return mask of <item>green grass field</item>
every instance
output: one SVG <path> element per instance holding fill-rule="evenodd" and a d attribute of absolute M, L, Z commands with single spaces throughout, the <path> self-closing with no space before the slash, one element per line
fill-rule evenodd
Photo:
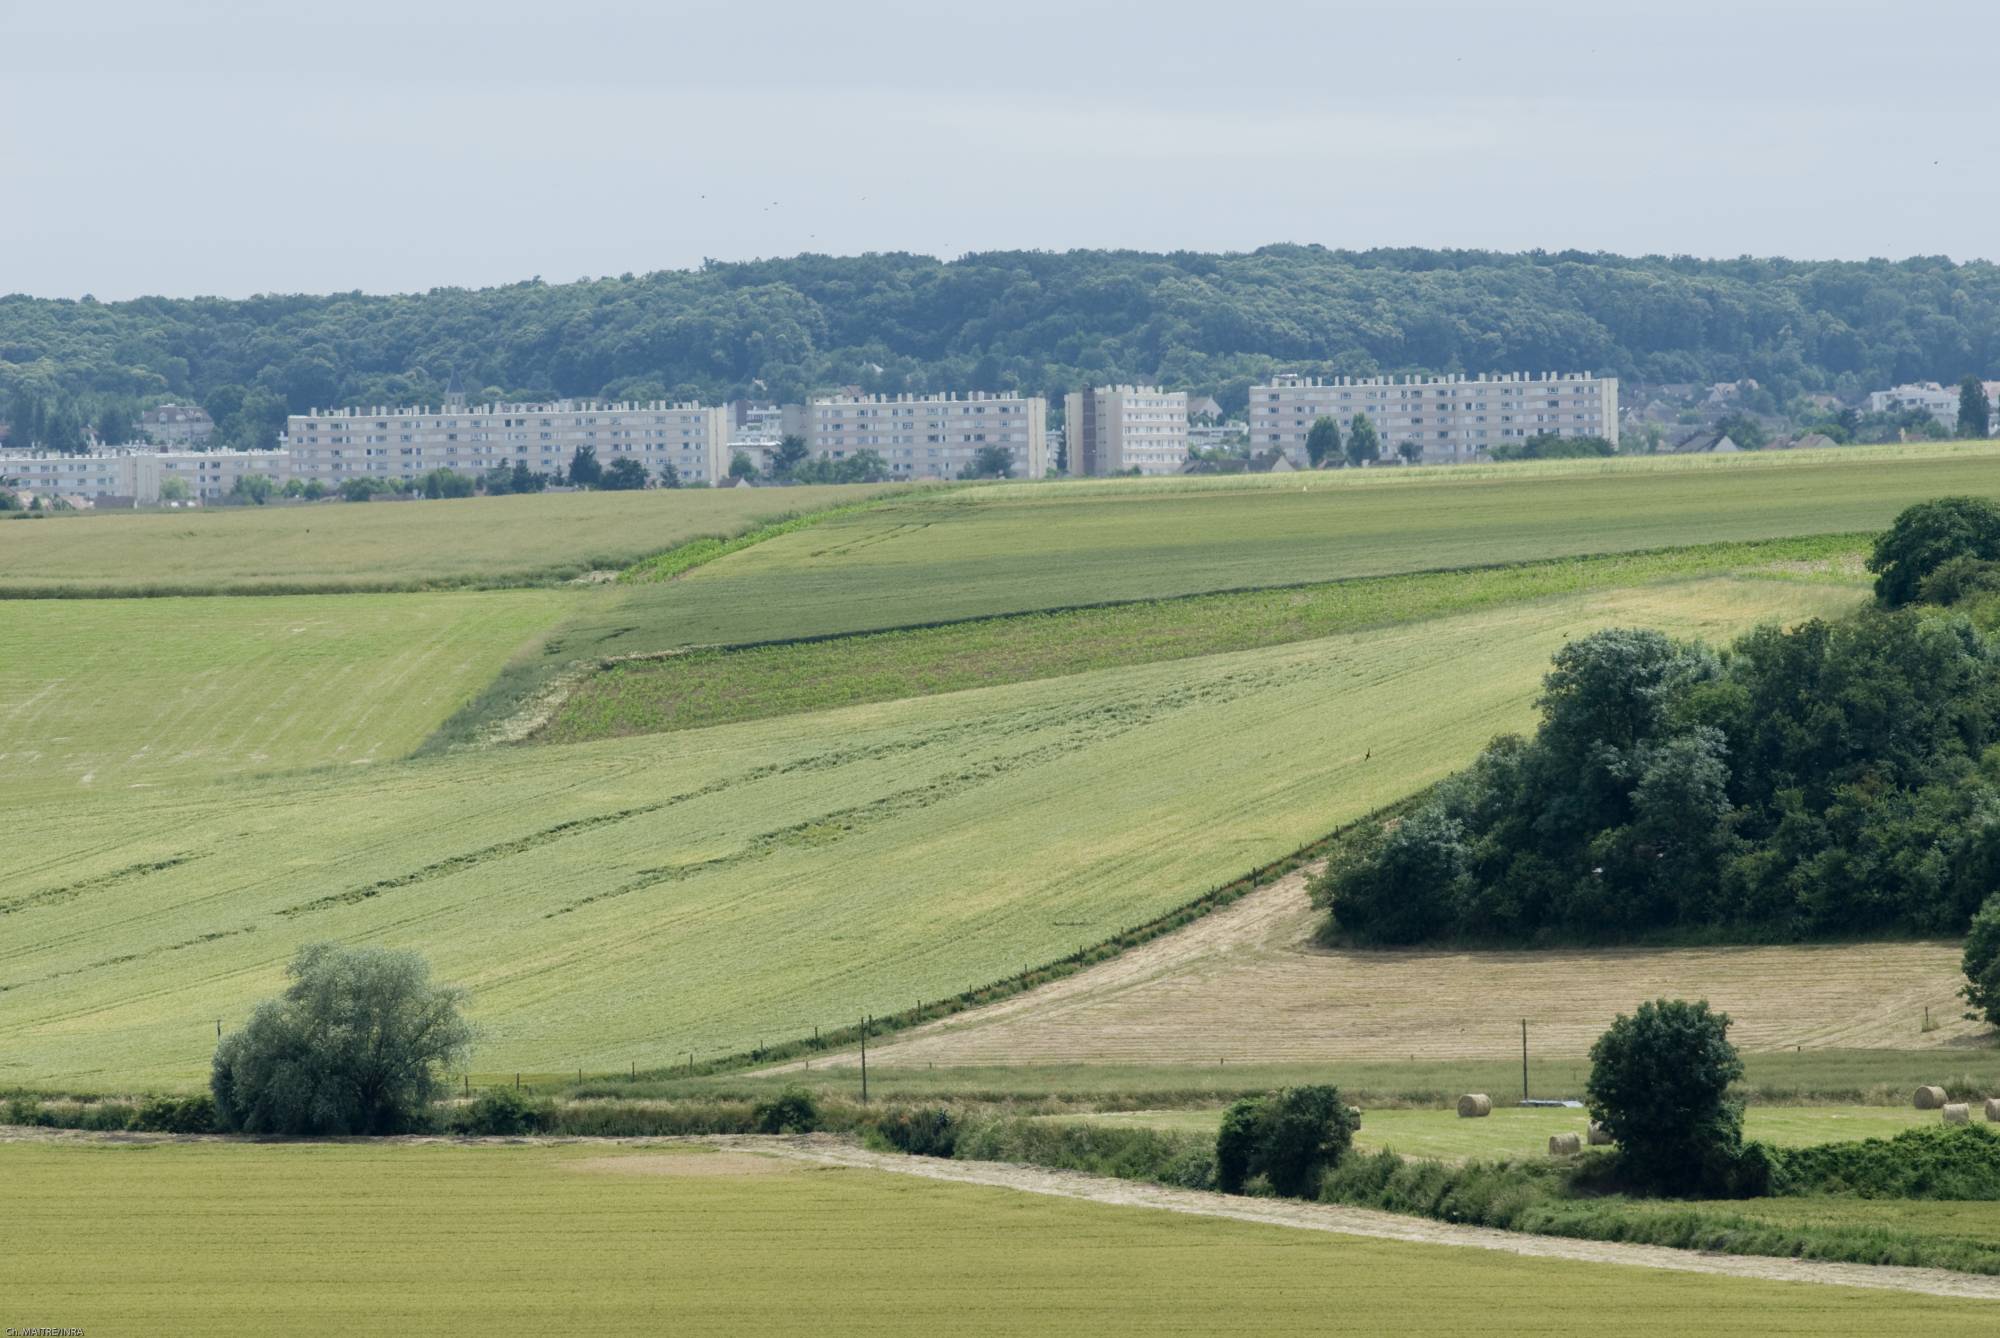
<path fill-rule="evenodd" d="M 571 640 L 601 656 L 877 629 L 1059 607 L 1655 548 L 1878 530 L 1913 501 L 1949 493 L 2000 495 L 2000 445 L 1983 443 L 1705 458 L 1641 458 L 1491 468 L 1351 471 L 1273 477 L 998 486 L 913 496 L 772 540 L 666 584 L 636 587 L 617 606 L 578 620 Z"/>
<path fill-rule="evenodd" d="M 89 513 L 0 526 L 0 596 L 31 594 L 357 591 L 464 585 L 485 587 L 550 583 L 594 570 L 619 570 L 664 549 L 702 537 L 732 535 L 769 520 L 882 494 L 882 488 L 812 487 L 774 490 L 704 489 L 552 494 L 428 502 L 222 507 L 187 512 Z"/>
<path fill-rule="evenodd" d="M 1875 1334 L 1889 1327 L 1977 1327 L 1991 1305 L 1871 1291 L 1663 1272 L 1359 1238 L 1058 1199 L 858 1171 L 805 1169 L 748 1155 L 672 1148 L 414 1145 L 65 1145 L 0 1143 L 9 1210 L 0 1216 L 0 1306 L 10 1327 L 73 1327 L 88 1333 L 489 1333 L 505 1330 L 610 1333 L 1100 1334 L 1451 1331 L 1526 1333 L 1615 1331 L 1643 1314 L 1648 1333 Z"/>
<path fill-rule="evenodd" d="M 1572 1132 L 1582 1134 L 1588 1128 L 1588 1113 L 1579 1109 L 1522 1108 L 1496 1103 L 1491 1116 L 1463 1120 L 1447 1109 L 1364 1109 L 1362 1129 L 1356 1135 L 1357 1145 L 1369 1150 L 1391 1150 L 1405 1156 L 1446 1159 L 1498 1158 L 1544 1154 L 1550 1135 Z M 1864 1106 L 1750 1106 L 1746 1112 L 1745 1136 L 1784 1147 L 1891 1137 L 1908 1129 L 1938 1125 L 1939 1114 L 1900 1107 Z M 1219 1128 L 1222 1109 L 1214 1108 L 1124 1112 L 1059 1117 L 1211 1135 Z"/>
<path fill-rule="evenodd" d="M 887 700 L 1282 644 L 1564 594 L 1731 572 L 1862 585 L 1865 545 L 1858 537 L 1826 536 L 1517 565 L 1460 572 L 1433 572 L 1038 614 L 778 645 L 706 649 L 603 666 L 574 687 L 535 737 L 544 742 L 565 742 L 695 727 L 865 702 Z"/>
<path fill-rule="evenodd" d="M 1572 597 L 1293 645 L 634 740 L 451 756 L 389 767 L 24 802 L 10 812 L 10 874 L 0 914 L 0 1084 L 193 1086 L 203 1080 L 215 1033 L 279 987 L 281 966 L 300 942 L 327 938 L 421 948 L 443 978 L 469 985 L 484 1036 L 475 1070 L 612 1072 L 750 1048 L 977 987 L 1149 919 L 1448 773 L 1494 733 L 1524 724 L 1548 656 L 1567 637 L 1610 622 L 1721 636 L 1754 621 L 1832 611 L 1852 603 L 1852 589 L 1794 581 L 1721 579 Z"/>
<path fill-rule="evenodd" d="M 172 784 L 213 774 L 380 762 L 404 756 L 582 596 L 544 590 L 428 594 L 0 601 L 0 771 L 0 794 L 52 785 L 69 791 Z"/>

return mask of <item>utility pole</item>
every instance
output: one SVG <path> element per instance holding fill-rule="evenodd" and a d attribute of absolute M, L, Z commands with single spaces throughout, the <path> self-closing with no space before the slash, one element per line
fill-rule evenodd
<path fill-rule="evenodd" d="M 868 1034 L 868 1026 L 870 1019 L 864 1017 L 861 1026 L 861 1048 L 860 1057 L 861 1079 L 861 1103 L 866 1105 L 868 1101 L 868 1088 L 866 1042 Z"/>
<path fill-rule="evenodd" d="M 1529 1100 L 1528 1056 L 1528 1030 L 1526 1018 L 1521 1020 L 1522 1052 L 1522 1100 L 1524 1104 Z"/>

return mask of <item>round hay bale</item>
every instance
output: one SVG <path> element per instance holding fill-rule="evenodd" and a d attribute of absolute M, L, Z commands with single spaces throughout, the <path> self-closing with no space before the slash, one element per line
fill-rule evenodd
<path fill-rule="evenodd" d="M 1591 1121 L 1588 1128 L 1587 1137 L 1587 1145 L 1592 1146 L 1609 1146 L 1614 1143 L 1614 1139 L 1599 1121 Z"/>
<path fill-rule="evenodd" d="M 1987 1098 L 1984 1103 L 1984 1111 L 1986 1119 L 1990 1122 L 2000 1122 L 2000 1098 Z"/>
<path fill-rule="evenodd" d="M 1970 1109 L 1968 1103 L 1952 1103 L 1944 1105 L 1941 1109 L 1943 1122 L 1948 1125 L 1965 1125 L 1970 1123 Z"/>
<path fill-rule="evenodd" d="M 1491 1115 L 1492 1103 L 1490 1097 L 1484 1093 L 1463 1094 L 1457 1101 L 1457 1113 L 1460 1118 L 1477 1118 Z"/>
<path fill-rule="evenodd" d="M 1564 1133 L 1550 1136 L 1548 1143 L 1549 1156 L 1569 1156 L 1578 1154 L 1582 1147 L 1582 1139 L 1577 1133 Z"/>
<path fill-rule="evenodd" d="M 1917 1087 L 1914 1098 L 1915 1109 L 1924 1110 L 1940 1109 L 1946 1104 L 1947 1094 L 1943 1087 L 1931 1085 Z"/>

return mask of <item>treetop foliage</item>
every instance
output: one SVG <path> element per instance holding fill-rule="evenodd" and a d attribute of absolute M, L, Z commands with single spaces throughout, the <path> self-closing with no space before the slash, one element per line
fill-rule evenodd
<path fill-rule="evenodd" d="M 1880 932 L 1958 934 L 2000 882 L 2000 655 L 1965 615 L 1929 609 L 1869 610 L 1847 619 L 1751 631 L 1723 653 L 1645 630 L 1607 629 L 1566 645 L 1546 679 L 1535 736 L 1501 738 L 1398 823 L 1357 834 L 1314 886 L 1338 933 L 1368 942 L 1617 940 L 1653 936 L 1783 940 Z"/>
<path fill-rule="evenodd" d="M 192 398 L 215 417 L 221 444 L 265 445 L 286 414 L 318 406 L 437 403 L 451 377 L 511 398 L 803 398 L 812 391 L 852 383 L 869 392 L 1014 389 L 1050 397 L 1083 384 L 1153 380 L 1214 395 L 1229 411 L 1241 410 L 1247 386 L 1280 368 L 1335 374 L 1592 370 L 1659 383 L 1755 379 L 1782 399 L 1803 391 L 1856 392 L 1915 379 L 1953 380 L 2000 365 L 2000 266 L 1930 257 L 1901 261 L 1831 262 L 1399 248 L 1359 252 L 1281 244 L 1246 253 L 987 252 L 948 261 L 901 253 L 772 259 L 616 278 L 379 296 L 356 293 L 184 299 L 148 298 L 116 303 L 0 297 L 0 400 L 16 413 L 50 413 L 49 429 L 67 442 L 114 401 Z"/>
<path fill-rule="evenodd" d="M 460 1013 L 464 992 L 433 983 L 423 957 L 413 952 L 314 943 L 301 947 L 286 970 L 291 983 L 279 998 L 259 1005 L 246 1026 L 222 1039 L 212 1063 L 211 1089 L 221 1127 L 251 1133 L 306 1135 L 369 1135 L 401 1132 L 418 1127 L 442 1086 L 442 1069 L 463 1060 L 473 1035 Z"/>

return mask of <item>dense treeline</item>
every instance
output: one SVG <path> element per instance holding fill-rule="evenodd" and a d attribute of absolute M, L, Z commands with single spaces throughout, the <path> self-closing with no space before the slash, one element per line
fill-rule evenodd
<path fill-rule="evenodd" d="M 853 383 L 872 391 L 1013 388 L 1052 396 L 1089 381 L 1154 380 L 1216 395 L 1229 410 L 1242 407 L 1246 387 L 1278 366 L 1343 374 L 1589 369 L 1653 381 L 1702 382 L 1754 376 L 1781 399 L 1808 389 L 1850 393 L 1911 378 L 1950 380 L 2000 367 L 2000 267 L 1935 258 L 1847 263 L 1409 250 L 1350 252 L 1284 245 L 1245 254 L 999 251 L 947 262 L 914 255 L 806 256 L 587 281 L 392 296 L 342 295 L 104 302 L 0 298 L 0 405 L 50 415 L 64 434 L 125 404 L 169 395 L 201 401 L 233 444 L 260 444 L 290 410 L 340 404 L 435 402 L 454 372 L 472 394 L 796 399 L 819 387 Z"/>
<path fill-rule="evenodd" d="M 1658 934 L 1790 939 L 1884 932 L 1959 934 L 2000 882 L 2000 650 L 1978 626 L 1994 617 L 2000 511 L 1973 499 L 1945 499 L 1911 508 L 1879 542 L 1873 559 L 1882 605 L 1845 620 L 1752 631 L 1723 653 L 1646 630 L 1610 629 L 1565 646 L 1546 679 L 1535 736 L 1502 738 L 1397 825 L 1368 832 L 1334 861 L 1315 888 L 1339 933 L 1375 943 L 1616 939 Z M 1904 605 L 1912 596 L 1965 599 L 1963 609 Z"/>

